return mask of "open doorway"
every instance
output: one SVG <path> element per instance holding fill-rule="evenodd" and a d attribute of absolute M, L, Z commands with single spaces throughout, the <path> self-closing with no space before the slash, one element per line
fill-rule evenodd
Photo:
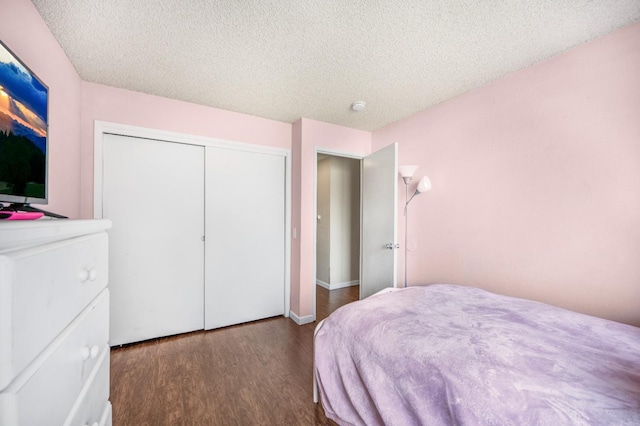
<path fill-rule="evenodd" d="M 345 303 L 358 299 L 360 279 L 360 257 L 361 183 L 361 159 L 319 152 L 317 156 L 316 173 L 316 285 L 316 301 L 321 300 L 333 310 Z M 316 314 L 320 313 L 316 305 Z M 318 297 L 320 291 L 323 297 Z"/>

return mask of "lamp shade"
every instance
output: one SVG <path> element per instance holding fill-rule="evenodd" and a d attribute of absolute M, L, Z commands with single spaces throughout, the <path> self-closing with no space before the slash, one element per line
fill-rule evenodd
<path fill-rule="evenodd" d="M 398 167 L 399 174 L 400 174 L 402 178 L 406 178 L 410 179 L 412 178 L 419 167 L 418 165 L 404 165 Z"/>
<path fill-rule="evenodd" d="M 426 192 L 430 190 L 432 186 L 430 180 L 427 176 L 423 176 L 420 180 L 416 189 L 417 192 L 420 193 Z"/>

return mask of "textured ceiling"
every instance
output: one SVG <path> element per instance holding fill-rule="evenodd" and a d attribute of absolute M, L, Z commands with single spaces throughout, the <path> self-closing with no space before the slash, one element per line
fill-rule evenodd
<path fill-rule="evenodd" d="M 640 0 L 457 0 L 355 0 L 351 1 L 259 0 L 214 1 L 210 0 L 32 0 L 83 80 L 230 110 L 291 123 L 303 117 L 364 130 L 374 130 L 542 60 L 640 19 Z M 350 111 L 351 103 L 363 99 L 368 107 L 362 112 Z"/>

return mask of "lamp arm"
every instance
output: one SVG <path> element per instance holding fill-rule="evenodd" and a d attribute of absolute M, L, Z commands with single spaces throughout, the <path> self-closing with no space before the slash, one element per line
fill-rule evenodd
<path fill-rule="evenodd" d="M 416 190 L 411 197 L 407 201 L 408 191 L 408 181 L 405 181 L 405 200 L 406 200 L 404 208 L 405 236 L 405 243 L 404 250 L 405 254 L 404 259 L 404 287 L 407 288 L 407 260 L 408 238 L 408 231 L 407 216 L 408 206 L 410 202 L 414 197 L 420 193 L 416 188 Z"/>
<path fill-rule="evenodd" d="M 416 189 L 411 198 L 408 198 L 408 187 L 409 183 L 412 179 L 415 169 L 411 171 L 410 176 L 404 176 L 402 177 L 405 184 L 405 201 L 404 210 L 404 223 L 405 227 L 404 232 L 405 236 L 404 257 L 404 287 L 407 288 L 407 265 L 408 243 L 408 217 L 407 219 L 408 206 L 411 201 L 414 197 L 422 192 L 425 192 L 431 189 L 431 183 L 428 177 L 424 176 L 420 181 Z M 416 168 L 418 166 L 410 166 Z"/>
<path fill-rule="evenodd" d="M 416 190 L 412 196 L 406 202 L 404 208 L 404 213 L 405 217 L 407 213 L 407 208 L 409 204 L 414 197 L 420 193 L 420 192 Z"/>

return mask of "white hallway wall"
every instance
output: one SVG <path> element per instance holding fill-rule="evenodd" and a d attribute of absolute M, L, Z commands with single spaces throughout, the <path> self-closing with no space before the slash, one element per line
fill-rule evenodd
<path fill-rule="evenodd" d="M 325 285 L 341 287 L 350 284 L 357 284 L 359 279 L 360 199 L 360 162 L 354 159 L 332 156 L 318 161 L 317 178 L 318 185 L 317 192 L 317 228 L 316 275 L 317 281 Z"/>

